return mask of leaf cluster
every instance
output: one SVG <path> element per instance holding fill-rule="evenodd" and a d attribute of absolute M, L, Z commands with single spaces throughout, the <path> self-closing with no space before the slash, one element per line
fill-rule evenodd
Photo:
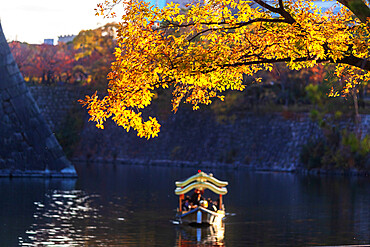
<path fill-rule="evenodd" d="M 200 105 L 208 105 L 216 98 L 223 99 L 223 93 L 227 90 L 243 90 L 245 86 L 242 81 L 243 75 L 252 76 L 262 70 L 270 71 L 274 63 L 285 62 L 292 71 L 312 67 L 320 63 L 338 63 L 336 74 L 340 77 L 347 76 L 347 83 L 343 91 L 369 78 L 370 64 L 366 63 L 369 52 L 367 44 L 369 33 L 367 23 L 359 22 L 350 10 L 342 6 L 337 13 L 330 9 L 324 13 L 312 1 L 300 0 L 272 1 L 268 3 L 261 0 L 212 0 L 196 2 L 183 11 L 178 4 L 171 3 L 161 9 L 156 8 L 143 1 L 137 0 L 121 1 L 124 11 L 117 33 L 117 47 L 114 53 L 115 57 L 109 76 L 108 96 L 100 99 L 95 95 L 87 98 L 84 102 L 88 107 L 92 120 L 97 122 L 97 126 L 102 128 L 104 121 L 110 117 L 119 125 L 124 127 L 127 131 L 131 128 L 137 131 L 139 136 L 149 138 L 157 136 L 160 126 L 156 119 L 151 117 L 145 121 L 142 116 L 142 109 L 152 103 L 155 89 L 172 89 L 172 106 L 175 113 L 181 103 L 191 104 L 196 111 Z M 117 1 L 107 1 L 98 6 L 98 14 L 107 14 L 106 10 L 110 11 Z"/>

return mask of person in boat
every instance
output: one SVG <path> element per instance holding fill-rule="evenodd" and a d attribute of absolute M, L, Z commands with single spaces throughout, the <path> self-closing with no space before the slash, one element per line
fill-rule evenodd
<path fill-rule="evenodd" d="M 191 207 L 190 202 L 190 197 L 188 196 L 187 195 L 183 203 L 182 204 L 182 210 L 184 211 L 188 211 L 190 208 Z"/>
<path fill-rule="evenodd" d="M 194 208 L 200 205 L 200 201 L 205 199 L 202 197 L 203 191 L 199 190 L 200 189 L 195 189 L 193 195 L 191 197 L 191 202 L 193 205 L 192 207 Z"/>
<path fill-rule="evenodd" d="M 218 211 L 218 208 L 219 200 L 217 200 L 213 202 L 212 206 L 212 210 L 216 212 Z"/>
<path fill-rule="evenodd" d="M 217 211 L 217 207 L 214 203 L 211 198 L 209 198 L 207 199 L 208 203 L 208 207 L 207 208 L 208 210 Z"/>

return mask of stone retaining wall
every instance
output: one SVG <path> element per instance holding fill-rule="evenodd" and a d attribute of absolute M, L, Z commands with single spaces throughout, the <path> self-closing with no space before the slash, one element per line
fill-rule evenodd
<path fill-rule="evenodd" d="M 302 145 L 311 137 L 320 135 L 321 131 L 315 124 L 311 122 L 307 114 L 291 114 L 288 119 L 281 114 L 248 114 L 239 118 L 232 124 L 218 124 L 211 112 L 204 110 L 194 112 L 190 110 L 182 109 L 175 115 L 170 115 L 166 121 L 162 121 L 161 131 L 158 138 L 147 140 L 138 138 L 134 132 L 127 132 L 113 123 L 108 121 L 104 130 L 97 129 L 93 123 L 87 121 L 86 109 L 81 108 L 82 114 L 85 118 L 85 126 L 80 135 L 80 142 L 75 152 L 75 159 L 86 160 L 116 160 L 124 162 L 131 160 L 142 162 L 162 161 L 166 163 L 173 161 L 182 165 L 200 162 L 204 164 L 231 164 L 235 166 L 245 165 L 261 169 L 276 170 L 293 170 L 300 166 L 299 156 Z M 47 121 L 51 123 L 53 130 L 58 127 L 79 98 L 83 98 L 87 91 L 73 87 L 32 87 L 31 90 Z M 363 134 L 370 134 L 370 115 L 363 115 L 360 127 Z M 342 128 L 352 128 L 351 121 L 341 121 Z"/>
<path fill-rule="evenodd" d="M 183 111 L 173 116 L 166 122 L 162 122 L 162 127 L 158 138 L 151 140 L 138 139 L 135 133 L 126 133 L 122 128 L 118 128 L 111 123 L 107 124 L 104 130 L 99 130 L 91 123 L 87 123 L 83 131 L 80 149 L 76 154 L 83 158 L 83 156 L 91 159 L 104 157 L 110 159 L 132 159 L 188 161 L 193 162 L 229 163 L 234 166 L 247 165 L 270 170 L 294 170 L 299 164 L 299 155 L 302 144 L 311 136 L 319 132 L 317 127 L 304 116 L 297 117 L 297 119 L 287 120 L 278 114 L 266 115 L 259 115 L 249 114 L 233 124 L 222 125 L 213 120 L 211 116 L 204 116 L 208 113 Z"/>
<path fill-rule="evenodd" d="M 29 86 L 30 91 L 37 103 L 45 119 L 52 131 L 58 131 L 66 118 L 71 109 L 79 104 L 77 101 L 84 98 L 84 96 L 90 92 L 83 87 L 67 85 L 61 86 Z"/>

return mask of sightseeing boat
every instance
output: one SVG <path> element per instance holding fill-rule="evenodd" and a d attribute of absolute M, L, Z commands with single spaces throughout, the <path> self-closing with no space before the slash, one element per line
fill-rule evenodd
<path fill-rule="evenodd" d="M 228 182 L 215 179 L 212 174 L 207 174 L 199 170 L 198 173 L 183 181 L 177 181 L 176 184 L 175 194 L 179 196 L 179 206 L 177 210 L 176 219 L 179 223 L 197 226 L 198 225 L 210 225 L 217 226 L 222 224 L 222 220 L 225 216 L 225 210 L 222 199 L 223 195 L 227 194 L 227 190 L 225 186 L 227 186 Z M 219 195 L 217 200 L 215 202 L 207 200 L 202 197 L 203 193 L 207 189 Z M 192 197 L 185 198 L 185 194 L 194 190 Z"/>

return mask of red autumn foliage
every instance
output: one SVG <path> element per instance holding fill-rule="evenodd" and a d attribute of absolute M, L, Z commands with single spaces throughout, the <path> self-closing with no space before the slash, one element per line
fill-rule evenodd
<path fill-rule="evenodd" d="M 90 84 L 96 87 L 106 87 L 107 83 L 107 75 L 110 69 L 110 65 L 114 58 L 113 53 L 115 45 L 114 35 L 116 24 L 106 24 L 108 25 L 93 30 L 81 31 L 76 37 L 74 41 L 68 44 L 62 43 L 55 46 L 46 44 L 36 45 L 12 41 L 9 45 L 16 62 L 26 81 L 32 83 L 48 85 L 61 82 L 68 83 Z"/>

